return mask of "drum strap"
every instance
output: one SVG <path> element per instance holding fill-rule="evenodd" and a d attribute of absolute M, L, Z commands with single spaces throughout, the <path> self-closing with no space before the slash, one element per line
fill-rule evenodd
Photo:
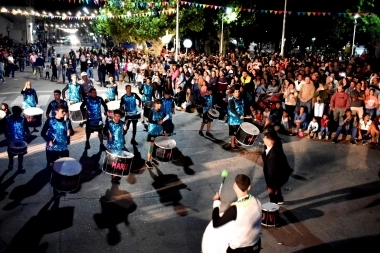
<path fill-rule="evenodd" d="M 148 153 L 152 153 L 153 151 L 153 146 L 149 146 L 148 151 Z"/>

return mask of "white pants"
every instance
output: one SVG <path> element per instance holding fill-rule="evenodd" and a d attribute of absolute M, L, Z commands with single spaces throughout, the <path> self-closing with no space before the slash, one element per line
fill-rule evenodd
<path fill-rule="evenodd" d="M 322 117 L 323 115 L 324 109 L 324 105 L 325 107 L 324 103 L 319 103 L 317 101 L 314 105 L 314 116 L 317 117 Z"/>

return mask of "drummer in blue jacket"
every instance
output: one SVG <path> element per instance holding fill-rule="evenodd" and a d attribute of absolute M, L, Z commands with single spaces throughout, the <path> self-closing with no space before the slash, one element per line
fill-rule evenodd
<path fill-rule="evenodd" d="M 147 159 L 146 164 L 147 168 L 153 168 L 151 161 L 155 138 L 162 135 L 163 131 L 163 127 L 162 127 L 164 115 L 164 113 L 162 109 L 161 111 L 162 103 L 161 99 L 156 99 L 154 102 L 154 106 L 150 112 L 148 122 L 148 132 L 147 141 L 150 143 L 147 155 Z"/>
<path fill-rule="evenodd" d="M 164 135 L 167 136 L 172 133 L 173 133 L 174 127 L 173 123 L 172 122 L 172 115 L 175 114 L 175 103 L 173 97 L 172 99 L 171 91 L 169 90 L 165 90 L 164 95 L 164 99 L 162 99 L 162 109 L 164 112 L 164 117 L 168 117 L 168 119 L 164 122 L 163 127 Z"/>
<path fill-rule="evenodd" d="M 146 78 L 146 83 L 144 83 L 140 91 L 140 93 L 142 96 L 142 101 L 143 105 L 147 102 L 151 102 L 153 97 L 153 87 L 151 84 L 151 78 L 149 77 Z M 145 122 L 145 119 L 143 113 L 142 115 L 142 124 L 146 123 Z"/>
<path fill-rule="evenodd" d="M 204 136 L 203 131 L 204 126 L 207 125 L 206 134 L 206 136 L 213 137 L 213 136 L 210 132 L 211 125 L 212 119 L 211 120 L 208 116 L 208 111 L 213 108 L 213 103 L 212 88 L 208 86 L 206 95 L 203 97 L 204 101 L 203 106 L 203 120 L 199 131 L 199 135 Z"/>
<path fill-rule="evenodd" d="M 244 119 L 244 101 L 240 96 L 240 86 L 235 84 L 233 97 L 229 100 L 228 113 L 228 117 L 229 133 L 231 144 L 230 149 L 233 150 L 238 149 L 237 144 L 236 138 L 236 134 L 238 130 L 241 123 L 243 123 Z"/>
<path fill-rule="evenodd" d="M 124 134 L 126 133 L 127 129 L 125 122 L 121 120 L 122 114 L 121 110 L 115 110 L 113 119 L 108 121 L 106 124 L 105 128 L 107 132 L 108 136 L 107 137 L 107 148 L 112 154 L 112 151 L 119 151 L 121 150 L 129 152 L 128 151 L 125 146 Z M 112 175 L 111 180 L 112 182 L 119 183 L 120 177 Z"/>

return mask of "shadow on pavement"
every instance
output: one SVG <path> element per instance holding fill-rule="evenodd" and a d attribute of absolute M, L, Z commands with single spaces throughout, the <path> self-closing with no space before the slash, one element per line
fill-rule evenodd
<path fill-rule="evenodd" d="M 174 165 L 183 167 L 184 171 L 187 175 L 194 175 L 195 173 L 195 171 L 189 167 L 195 164 L 193 163 L 192 159 L 188 156 L 184 156 L 182 152 L 177 148 L 175 150 L 174 159 L 172 162 Z"/>
<path fill-rule="evenodd" d="M 100 168 L 100 160 L 102 153 L 102 151 L 97 151 L 99 152 L 95 154 L 90 157 L 88 156 L 88 152 L 86 148 L 79 160 L 79 162 L 82 166 L 82 170 L 80 178 L 80 185 L 76 191 L 73 193 L 80 191 L 81 185 L 82 183 L 91 181 L 91 180 L 102 173 L 102 171 Z"/>
<path fill-rule="evenodd" d="M 0 177 L 0 183 L 1 181 L 0 188 L 0 201 L 2 201 L 8 193 L 5 190 L 15 182 L 15 177 L 16 179 L 17 175 L 22 174 L 24 170 L 16 170 L 14 174 L 7 179 L 6 181 L 2 182 L 2 181 L 6 175 L 10 172 L 10 170 L 6 170 Z"/>
<path fill-rule="evenodd" d="M 107 228 L 109 231 L 107 237 L 107 241 L 109 245 L 114 245 L 118 244 L 121 240 L 121 232 L 117 229 L 117 225 L 123 223 L 127 226 L 129 225 L 128 219 L 128 215 L 136 210 L 137 206 L 134 202 L 130 193 L 124 190 L 120 190 L 118 184 L 113 183 L 110 189 L 106 191 L 105 195 L 100 198 L 100 203 L 102 212 L 98 214 L 94 214 L 93 217 L 98 228 L 103 229 Z"/>
<path fill-rule="evenodd" d="M 380 239 L 380 235 L 375 236 L 371 236 L 351 238 L 345 239 L 346 240 L 335 241 L 328 244 L 325 243 L 320 245 L 309 247 L 299 251 L 295 251 L 295 253 L 302 253 L 336 252 L 343 252 L 347 253 L 356 252 L 372 252 L 378 247 L 378 243 Z"/>
<path fill-rule="evenodd" d="M 160 198 L 161 203 L 166 206 L 173 205 L 174 210 L 178 215 L 182 216 L 186 216 L 188 212 L 185 206 L 180 203 L 182 196 L 180 192 L 181 189 L 187 189 L 190 191 L 184 183 L 179 179 L 177 175 L 173 174 L 163 174 L 156 166 L 157 175 L 153 173 L 152 169 L 148 169 L 150 175 L 154 181 L 152 185 L 156 190 Z"/>
<path fill-rule="evenodd" d="M 12 192 L 10 194 L 8 198 L 14 200 L 8 204 L 2 209 L 7 211 L 13 209 L 19 205 L 23 199 L 32 196 L 36 194 L 48 183 L 49 183 L 51 175 L 51 171 L 50 168 L 44 168 L 35 174 L 30 181 L 23 185 L 20 185 L 14 188 Z"/>
<path fill-rule="evenodd" d="M 68 228 L 73 226 L 74 207 L 59 207 L 59 200 L 61 196 L 54 196 L 39 212 L 36 216 L 31 217 L 15 236 L 13 238 L 6 252 L 12 253 L 27 252 L 46 252 L 48 248 L 48 243 L 44 243 L 40 245 L 40 241 L 45 234 L 54 233 Z"/>

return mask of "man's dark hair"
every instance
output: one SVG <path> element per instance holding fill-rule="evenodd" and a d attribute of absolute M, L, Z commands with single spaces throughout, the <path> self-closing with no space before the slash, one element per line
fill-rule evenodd
<path fill-rule="evenodd" d="M 17 115 L 21 115 L 22 111 L 22 108 L 19 106 L 13 106 L 12 109 L 12 113 Z"/>
<path fill-rule="evenodd" d="M 114 109 L 113 114 L 117 114 L 121 116 L 124 114 L 120 111 L 122 110 L 116 109 L 118 110 L 115 110 Z"/>
<path fill-rule="evenodd" d="M 53 94 L 54 93 L 56 93 L 61 94 L 61 90 L 54 90 Z"/>
<path fill-rule="evenodd" d="M 164 95 L 171 95 L 171 91 L 167 89 L 164 91 Z"/>
<path fill-rule="evenodd" d="M 67 107 L 62 104 L 57 104 L 59 105 L 55 106 L 55 110 L 58 111 L 61 109 L 65 111 L 67 110 Z"/>
<path fill-rule="evenodd" d="M 88 92 L 89 93 L 93 92 L 91 91 L 96 91 L 96 89 L 94 88 L 90 88 Z"/>
<path fill-rule="evenodd" d="M 251 184 L 251 180 L 250 179 L 247 175 L 243 174 L 238 174 L 235 178 L 235 182 L 241 191 L 243 191 L 243 192 L 247 190 Z"/>

